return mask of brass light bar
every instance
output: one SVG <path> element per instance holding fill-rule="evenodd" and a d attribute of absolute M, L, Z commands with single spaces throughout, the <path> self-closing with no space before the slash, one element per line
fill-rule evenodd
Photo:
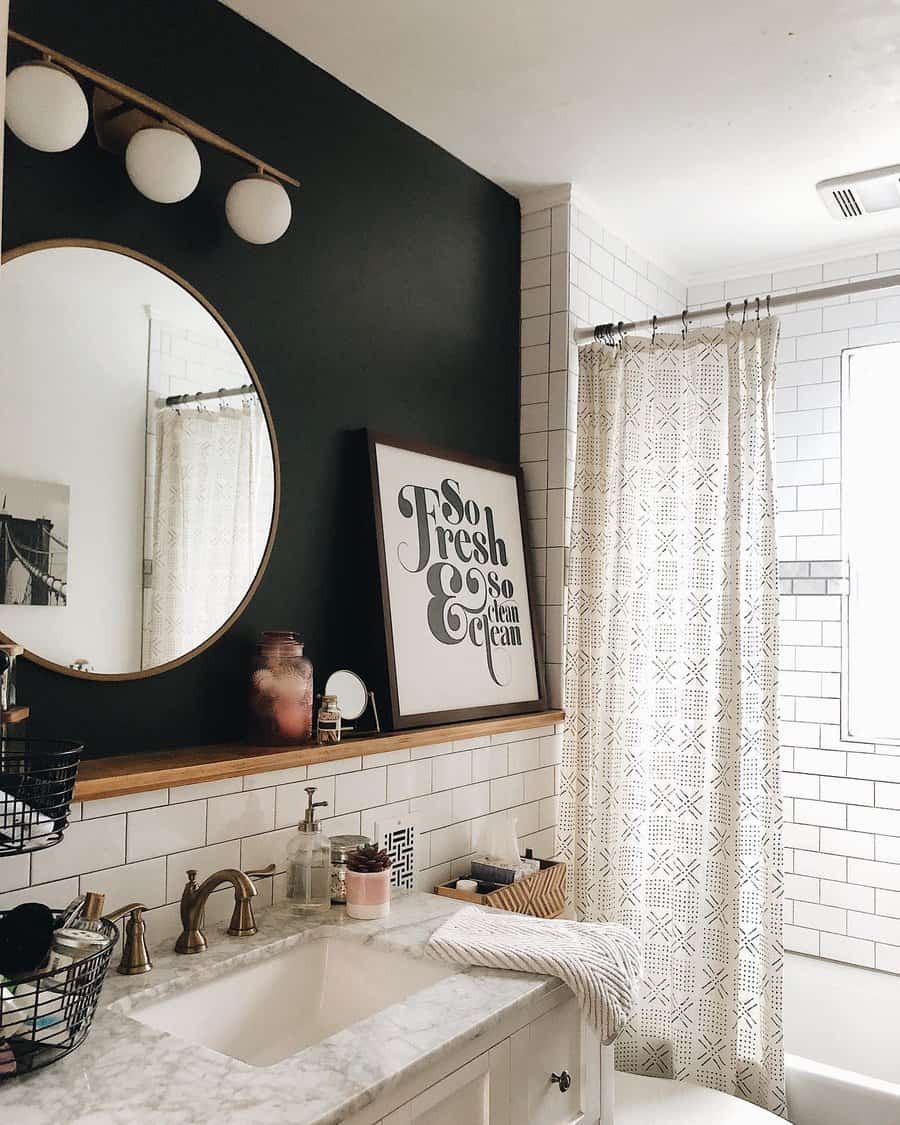
<path fill-rule="evenodd" d="M 252 166 L 256 170 L 294 187 L 299 187 L 301 182 L 168 106 L 129 86 L 73 59 L 40 42 L 9 28 L 9 39 L 34 50 L 47 59 L 84 78 L 128 105 L 137 107 L 157 118 L 180 129 L 194 138 L 227 153 Z"/>

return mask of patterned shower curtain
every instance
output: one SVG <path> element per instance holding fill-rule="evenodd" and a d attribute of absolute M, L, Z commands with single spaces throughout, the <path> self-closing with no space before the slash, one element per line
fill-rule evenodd
<path fill-rule="evenodd" d="M 616 1046 L 618 1068 L 647 1075 L 692 1080 L 785 1115 L 782 1027 L 782 893 L 781 810 L 776 726 L 777 580 L 774 527 L 772 415 L 778 320 L 768 318 L 746 324 L 581 349 L 576 471 L 568 579 L 566 686 L 567 729 L 563 753 L 559 851 L 569 865 L 570 889 L 578 917 L 624 923 L 642 938 L 645 976 L 641 1006 Z"/>

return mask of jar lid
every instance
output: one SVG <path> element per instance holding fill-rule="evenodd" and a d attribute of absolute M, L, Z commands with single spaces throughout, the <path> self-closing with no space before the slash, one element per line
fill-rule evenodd
<path fill-rule="evenodd" d="M 98 951 L 109 944 L 109 938 L 103 933 L 75 928 L 61 928 L 54 931 L 54 944 L 61 946 L 73 948 L 83 948 L 87 946 L 96 946 Z"/>
<path fill-rule="evenodd" d="M 340 862 L 345 861 L 351 852 L 358 848 L 368 846 L 371 842 L 370 838 L 364 835 L 348 835 L 337 835 L 330 838 L 332 860 Z"/>

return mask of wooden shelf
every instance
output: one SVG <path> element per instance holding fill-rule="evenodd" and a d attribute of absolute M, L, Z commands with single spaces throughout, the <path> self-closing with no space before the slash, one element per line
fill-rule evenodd
<path fill-rule="evenodd" d="M 550 726 L 563 720 L 565 715 L 560 709 L 534 713 L 443 725 L 348 739 L 336 745 L 322 746 L 312 742 L 294 747 L 254 746 L 239 742 L 150 752 L 84 761 L 80 764 L 73 800 L 86 801 L 243 776 L 336 760 L 373 755 L 392 751 Z"/>

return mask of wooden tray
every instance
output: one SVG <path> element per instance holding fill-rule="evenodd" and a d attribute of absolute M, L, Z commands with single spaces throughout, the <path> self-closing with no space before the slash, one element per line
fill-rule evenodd
<path fill-rule="evenodd" d="M 565 863 L 549 860 L 540 860 L 541 870 L 512 883 L 485 894 L 456 890 L 456 879 L 436 886 L 434 893 L 465 902 L 489 906 L 531 916 L 546 918 L 557 918 L 565 908 L 565 887 L 566 867 Z"/>

